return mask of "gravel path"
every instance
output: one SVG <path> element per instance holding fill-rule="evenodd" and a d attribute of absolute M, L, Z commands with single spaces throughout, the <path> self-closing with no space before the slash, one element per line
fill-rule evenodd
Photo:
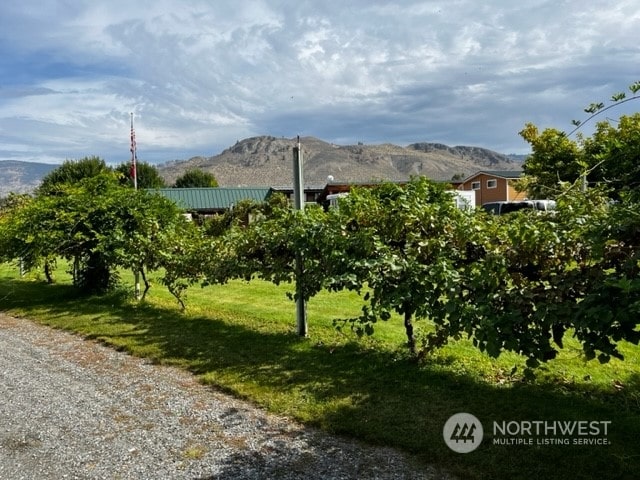
<path fill-rule="evenodd" d="M 408 457 L 392 449 L 374 447 L 332 436 L 281 417 L 268 414 L 249 404 L 202 385 L 189 373 L 174 368 L 158 366 L 73 335 L 0 314 L 0 479 L 272 479 L 438 479 L 447 477 L 444 473 L 419 466 Z"/>

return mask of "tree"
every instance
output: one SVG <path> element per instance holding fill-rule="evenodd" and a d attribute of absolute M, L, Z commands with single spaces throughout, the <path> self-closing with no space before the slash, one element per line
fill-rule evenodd
<path fill-rule="evenodd" d="M 60 183 L 55 186 L 56 195 L 42 194 L 24 201 L 17 202 L 0 216 L 0 245 L 3 249 L 5 259 L 22 258 L 28 268 L 34 268 L 51 258 L 62 257 L 73 262 L 74 284 L 87 293 L 102 293 L 116 286 L 118 281 L 117 268 L 122 267 L 145 272 L 144 268 L 158 268 L 164 254 L 162 249 L 171 247 L 171 242 L 166 240 L 185 220 L 176 206 L 168 200 L 142 190 L 138 191 L 122 186 L 116 174 L 109 171 L 71 183 Z"/>
<path fill-rule="evenodd" d="M 58 186 L 62 184 L 69 184 L 76 183 L 86 178 L 93 177 L 105 172 L 111 171 L 111 168 L 107 166 L 103 159 L 96 156 L 90 156 L 77 160 L 65 160 L 62 165 L 51 171 L 45 176 L 37 190 L 37 194 L 50 194 L 55 193 Z"/>
<path fill-rule="evenodd" d="M 618 342 L 624 340 L 637 345 L 640 341 L 640 200 L 637 195 L 630 195 L 613 204 L 607 201 L 604 215 L 591 215 L 583 237 L 590 244 L 589 255 L 580 273 L 584 286 L 584 295 L 576 306 L 573 325 L 575 335 L 582 343 L 587 359 L 597 358 L 603 364 L 612 357 L 623 358 L 617 347 Z"/>
<path fill-rule="evenodd" d="M 138 188 L 145 189 L 165 188 L 167 186 L 165 181 L 161 176 L 156 166 L 152 165 L 147 162 L 138 162 L 136 165 L 136 175 Z M 116 167 L 115 171 L 121 175 L 124 182 L 128 185 L 133 185 L 133 182 L 131 172 L 131 162 L 124 162 Z"/>
<path fill-rule="evenodd" d="M 532 153 L 525 162 L 523 168 L 525 174 L 524 185 L 533 198 L 554 197 L 562 192 L 561 183 L 574 183 L 579 177 L 591 183 L 606 183 L 612 188 L 613 196 L 617 198 L 622 191 L 635 190 L 640 184 L 640 171 L 635 160 L 640 150 L 640 114 L 621 117 L 615 128 L 608 122 L 598 122 L 594 135 L 586 138 L 578 132 L 576 140 L 571 139 L 572 135 L 589 121 L 612 108 L 630 101 L 640 99 L 640 82 L 636 82 L 628 87 L 633 96 L 629 97 L 622 91 L 611 96 L 611 103 L 606 107 L 604 102 L 593 102 L 583 110 L 591 115 L 584 121 L 573 120 L 574 129 L 568 134 L 557 129 L 549 128 L 540 133 L 533 124 L 527 123 L 520 134 L 532 147 Z"/>
<path fill-rule="evenodd" d="M 554 198 L 562 191 L 561 182 L 567 182 L 572 183 L 576 180 L 587 170 L 588 166 L 584 163 L 580 149 L 577 143 L 569 138 L 561 131 L 554 129 L 545 129 L 541 134 L 537 127 L 529 123 L 519 134 L 532 146 L 532 154 L 528 156 L 523 165 L 523 169 L 525 176 L 524 182 L 531 198 Z"/>
<path fill-rule="evenodd" d="M 640 156 L 640 112 L 633 115 L 621 117 L 614 127 L 607 122 L 601 122 L 597 124 L 596 130 L 592 136 L 584 140 L 583 152 L 592 167 L 588 177 L 591 183 L 598 182 L 606 185 L 614 192 L 614 196 L 618 198 L 626 193 L 638 192 L 640 188 L 640 165 L 637 160 Z"/>
<path fill-rule="evenodd" d="M 531 144 L 533 152 L 524 163 L 523 168 L 529 193 L 534 198 L 555 197 L 562 192 L 561 183 L 573 183 L 582 178 L 592 185 L 597 184 L 607 185 L 616 199 L 623 192 L 637 191 L 640 186 L 640 168 L 637 159 L 640 154 L 640 112 L 630 116 L 622 116 L 614 127 L 609 122 L 599 122 L 593 135 L 589 137 L 581 137 L 576 141 L 572 140 L 559 130 L 547 129 L 540 133 L 534 125 L 529 124 L 519 133 Z"/>
<path fill-rule="evenodd" d="M 434 183 L 424 178 L 415 178 L 406 185 L 386 184 L 370 189 L 355 189 L 341 203 L 339 211 L 343 224 L 336 236 L 341 239 L 339 247 L 343 250 L 331 253 L 336 261 L 331 273 L 334 277 L 330 283 L 332 289 L 343 288 L 365 291 L 363 313 L 359 318 L 349 319 L 358 333 L 372 333 L 374 322 L 391 318 L 390 312 L 395 311 L 403 317 L 408 346 L 412 354 L 417 354 L 413 320 L 441 317 L 451 305 L 446 300 L 451 292 L 460 288 L 455 267 L 467 254 L 467 246 L 473 229 L 469 227 L 470 216 L 457 209 L 450 193 L 446 191 L 444 185 Z"/>
<path fill-rule="evenodd" d="M 46 229 L 50 226 L 46 223 L 37 223 L 30 213 L 34 210 L 35 199 L 28 195 L 19 195 L 11 194 L 5 201 L 0 213 L 0 261 L 5 263 L 19 258 L 21 267 L 28 271 L 42 266 L 46 266 L 48 261 L 54 258 L 49 248 L 52 236 L 46 234 Z"/>
<path fill-rule="evenodd" d="M 187 171 L 181 176 L 176 179 L 174 186 L 176 188 L 202 188 L 217 187 L 218 183 L 214 175 L 210 173 L 197 169 L 192 169 Z"/>

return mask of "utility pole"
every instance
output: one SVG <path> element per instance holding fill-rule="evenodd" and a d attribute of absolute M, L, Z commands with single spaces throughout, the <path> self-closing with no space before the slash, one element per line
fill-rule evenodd
<path fill-rule="evenodd" d="M 295 261 L 296 287 L 296 316 L 297 332 L 299 336 L 306 337 L 308 332 L 306 306 L 306 302 L 303 296 L 304 289 L 303 285 L 304 269 L 302 253 L 297 251 Z M 300 138 L 298 135 L 296 148 L 295 146 L 293 150 L 293 184 L 294 206 L 295 210 L 304 210 L 304 194 L 303 171 L 303 156 L 300 142 Z"/>

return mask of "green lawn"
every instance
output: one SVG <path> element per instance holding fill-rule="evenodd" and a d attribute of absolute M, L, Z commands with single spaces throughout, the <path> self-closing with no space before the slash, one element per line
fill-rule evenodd
<path fill-rule="evenodd" d="M 394 446 L 416 454 L 421 461 L 436 465 L 463 478 L 483 479 L 576 478 L 636 479 L 640 470 L 640 347 L 624 345 L 625 362 L 615 360 L 605 365 L 583 361 L 577 344 L 567 340 L 562 356 L 540 369 L 535 383 L 522 381 L 522 359 L 510 353 L 495 361 L 476 351 L 467 340 L 448 346 L 419 365 L 410 362 L 403 347 L 404 332 L 399 318 L 377 325 L 374 337 L 359 340 L 349 332 L 339 333 L 333 326 L 333 318 L 357 315 L 360 307 L 357 295 L 323 293 L 308 304 L 309 339 L 295 336 L 295 305 L 285 297 L 291 286 L 276 286 L 263 282 L 232 282 L 227 285 L 189 289 L 185 314 L 159 284 L 153 285 L 146 302 L 139 305 L 122 292 L 104 297 L 76 298 L 63 269 L 58 269 L 56 285 L 47 285 L 32 276 L 20 280 L 15 267 L 0 266 L 0 310 L 74 332 L 164 364 L 178 365 L 198 375 L 203 381 L 275 411 L 334 432 L 359 438 L 372 443 Z M 606 445 L 494 445 L 492 427 L 494 421 L 611 421 Z M 476 451 L 462 455 L 449 450 L 442 438 L 443 425 L 453 413 L 470 412 L 481 420 L 486 436 Z M 122 281 L 131 283 L 132 275 L 124 271 Z M 520 367 L 515 376 L 511 373 L 513 366 Z"/>

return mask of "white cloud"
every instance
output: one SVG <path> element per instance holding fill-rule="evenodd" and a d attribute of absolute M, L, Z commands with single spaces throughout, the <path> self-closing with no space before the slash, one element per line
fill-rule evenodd
<path fill-rule="evenodd" d="M 550 0 L 480 3 L 470 0 L 397 2 L 359 1 L 347 2 L 275 1 L 241 0 L 225 2 L 163 0 L 138 2 L 77 0 L 65 2 L 28 0 L 0 7 L 0 72 L 13 71 L 0 83 L 0 158 L 76 157 L 91 154 L 117 158 L 127 150 L 129 111 L 136 114 L 140 147 L 154 154 L 153 162 L 217 152 L 248 135 L 265 134 L 293 136 L 299 132 L 338 142 L 370 141 L 404 143 L 423 141 L 480 145 L 507 152 L 527 149 L 517 133 L 528 120 L 563 128 L 590 102 L 603 98 L 635 81 L 640 53 L 635 45 L 640 18 L 635 1 L 609 2 L 594 0 L 576 6 L 575 2 Z M 24 147 L 21 138 L 6 134 L 19 126 L 24 138 Z"/>

